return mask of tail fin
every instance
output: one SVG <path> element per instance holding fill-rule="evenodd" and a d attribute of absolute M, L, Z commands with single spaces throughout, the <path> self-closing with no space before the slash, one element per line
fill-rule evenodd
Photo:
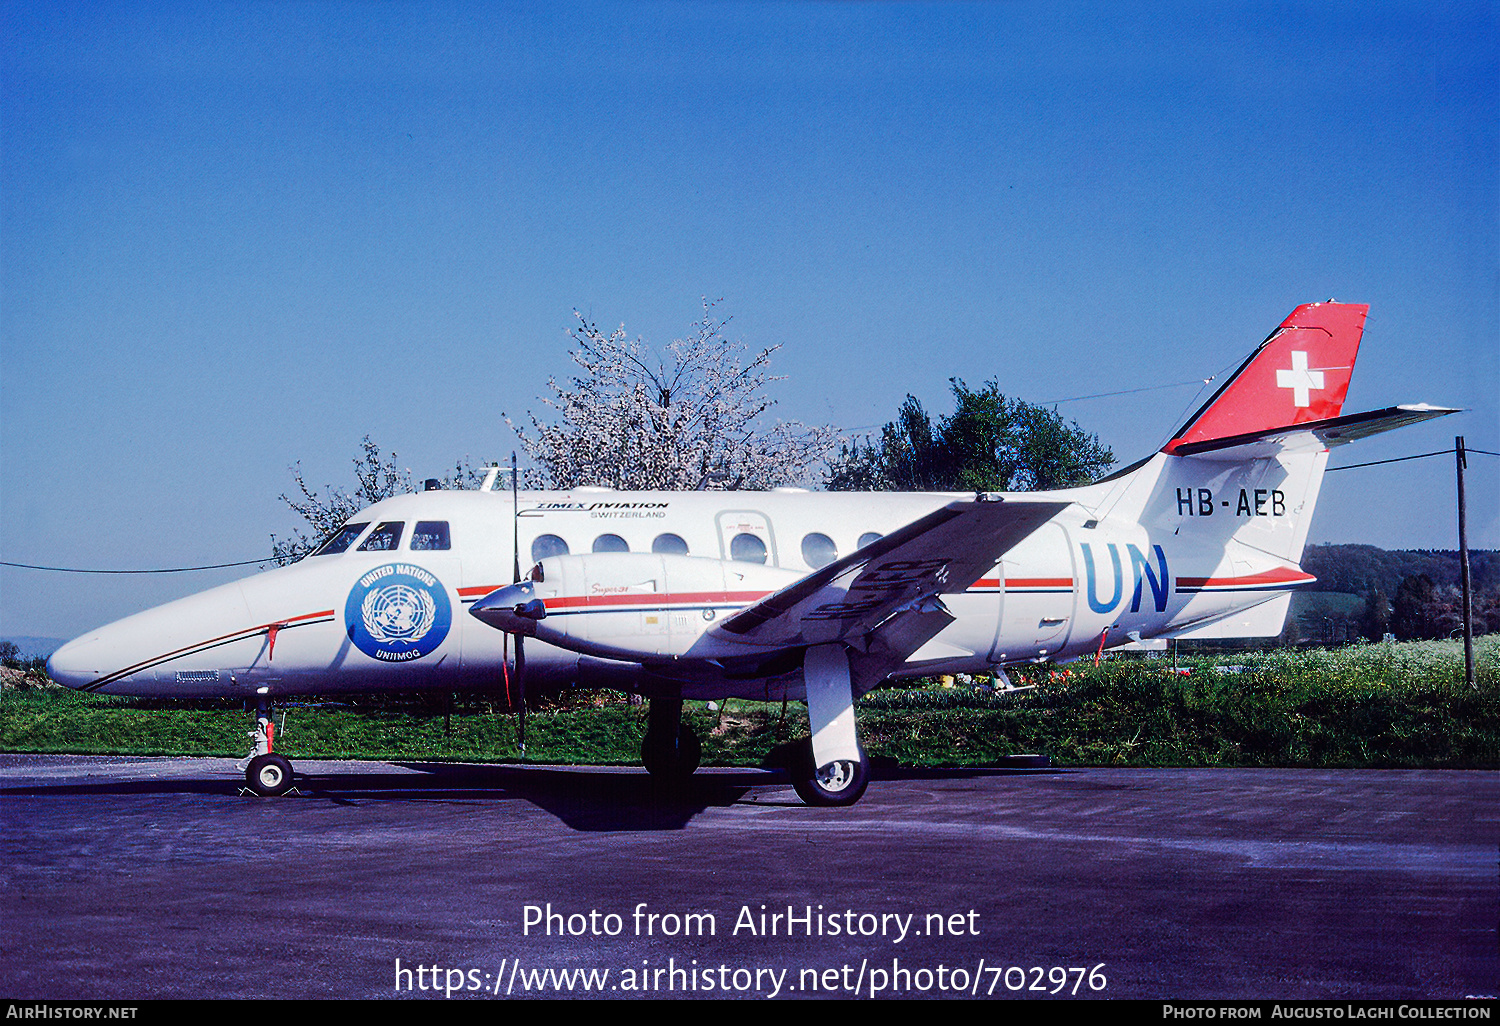
<path fill-rule="evenodd" d="M 1368 310 L 1367 306 L 1330 303 L 1299 306 L 1254 352 L 1158 454 L 1112 477 L 1086 528 L 1098 526 L 1106 519 L 1140 525 L 1157 544 L 1163 584 L 1166 578 L 1166 552 L 1172 553 L 1176 594 L 1188 598 L 1164 634 L 1181 637 L 1249 637 L 1279 634 L 1290 602 L 1289 589 L 1312 581 L 1299 567 L 1331 447 L 1458 411 L 1419 403 L 1344 416 L 1342 411 Z"/>
<path fill-rule="evenodd" d="M 1268 555 L 1284 566 L 1299 564 L 1331 447 L 1457 411 L 1428 405 L 1406 405 L 1350 415 L 1341 414 L 1369 307 L 1331 302 L 1299 306 L 1249 357 L 1208 402 L 1178 431 L 1157 457 L 1142 464 L 1139 482 L 1122 472 L 1114 501 L 1101 504 L 1101 513 L 1132 518 L 1199 547 L 1205 553 L 1226 553 L 1231 560 L 1265 570 L 1254 561 Z"/>
<path fill-rule="evenodd" d="M 1212 398 L 1190 418 L 1161 451 L 1171 454 L 1209 442 L 1252 435 L 1302 424 L 1338 418 L 1347 393 L 1368 310 L 1365 304 L 1342 304 L 1331 302 L 1300 305 L 1250 356 Z"/>

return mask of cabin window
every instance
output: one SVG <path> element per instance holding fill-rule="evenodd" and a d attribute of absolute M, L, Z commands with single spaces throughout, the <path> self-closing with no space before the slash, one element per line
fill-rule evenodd
<path fill-rule="evenodd" d="M 346 551 L 368 525 L 368 521 L 348 524 L 341 528 L 314 551 L 312 555 L 338 554 Z"/>
<path fill-rule="evenodd" d="M 731 540 L 730 547 L 731 560 L 763 564 L 767 562 L 768 551 L 764 541 L 756 535 L 748 533 L 739 533 Z"/>
<path fill-rule="evenodd" d="M 392 551 L 398 547 L 404 528 L 404 522 L 388 522 L 379 524 L 369 536 L 359 547 L 358 551 Z"/>
<path fill-rule="evenodd" d="M 429 521 L 416 523 L 409 547 L 413 551 L 430 551 L 447 550 L 451 549 L 449 523 L 444 521 Z"/>
<path fill-rule="evenodd" d="M 551 534 L 544 534 L 537 537 L 531 545 L 531 554 L 533 561 L 539 562 L 543 559 L 554 556 L 565 555 L 570 552 L 567 542 L 558 536 Z"/>
<path fill-rule="evenodd" d="M 629 545 L 621 536 L 614 534 L 602 534 L 595 539 L 592 546 L 592 551 L 597 553 L 610 552 L 629 552 Z"/>
<path fill-rule="evenodd" d="M 685 555 L 689 554 L 689 547 L 686 541 L 680 536 L 674 533 L 661 533 L 652 542 L 652 553 Z"/>
<path fill-rule="evenodd" d="M 883 536 L 879 533 L 873 532 L 868 532 L 861 535 L 858 540 L 858 547 L 862 548 L 878 540 Z"/>
<path fill-rule="evenodd" d="M 802 539 L 801 550 L 803 558 L 807 565 L 815 570 L 832 563 L 837 557 L 837 549 L 833 541 L 825 534 L 814 532 L 808 534 Z"/>

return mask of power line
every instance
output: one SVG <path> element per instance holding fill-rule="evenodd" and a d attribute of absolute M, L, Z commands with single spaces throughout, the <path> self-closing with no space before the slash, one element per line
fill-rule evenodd
<path fill-rule="evenodd" d="M 1331 468 L 1327 468 L 1327 472 L 1332 472 L 1413 460 L 1452 454 L 1455 450 L 1451 448 L 1441 450 L 1396 458 Z"/>
<path fill-rule="evenodd" d="M 152 569 L 105 569 L 71 568 L 27 564 L 5 561 L 0 561 L 0 566 L 46 571 L 87 574 L 149 574 L 190 572 L 262 564 L 274 561 L 270 556 L 259 559 L 202 566 Z"/>
<path fill-rule="evenodd" d="M 1216 375 L 1206 379 L 1193 379 L 1167 384 L 1078 396 L 1037 401 L 1033 405 L 1046 406 L 1091 399 L 1124 395 L 1181 387 L 1194 384 L 1201 386 L 1208 384 L 1215 379 Z"/>

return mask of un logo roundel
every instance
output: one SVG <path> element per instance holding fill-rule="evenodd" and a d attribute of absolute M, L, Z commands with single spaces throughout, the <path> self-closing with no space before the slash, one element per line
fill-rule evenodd
<path fill-rule="evenodd" d="M 446 637 L 451 625 L 451 605 L 445 589 L 435 576 L 422 568 L 411 564 L 395 563 L 378 567 L 361 576 L 347 598 L 344 617 L 350 640 L 364 653 L 380 661 L 403 662 L 422 657 L 437 648 Z"/>

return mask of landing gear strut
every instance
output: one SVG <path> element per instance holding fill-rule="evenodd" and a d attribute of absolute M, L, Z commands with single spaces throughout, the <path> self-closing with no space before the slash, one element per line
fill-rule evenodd
<path fill-rule="evenodd" d="M 256 726 L 248 735 L 253 743 L 251 754 L 237 764 L 237 768 L 245 772 L 247 785 L 254 793 L 263 796 L 282 796 L 293 787 L 293 768 L 290 760 L 272 751 L 274 728 L 269 697 L 262 695 L 257 697 Z"/>
<path fill-rule="evenodd" d="M 701 742 L 694 731 L 681 720 L 682 703 L 681 698 L 650 698 L 647 733 L 642 745 L 642 763 L 652 776 L 663 780 L 678 782 L 685 780 L 697 769 L 701 759 Z"/>
<path fill-rule="evenodd" d="M 806 752 L 794 776 L 794 788 L 803 801 L 813 806 L 846 806 L 854 804 L 863 794 L 869 781 L 869 762 L 857 738 L 848 654 L 840 644 L 829 643 L 810 647 L 805 654 L 803 668 L 811 733 Z"/>

